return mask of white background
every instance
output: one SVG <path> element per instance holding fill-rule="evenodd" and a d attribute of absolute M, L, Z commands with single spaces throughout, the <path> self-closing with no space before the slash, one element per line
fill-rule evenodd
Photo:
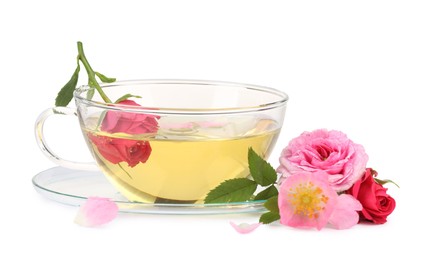
<path fill-rule="evenodd" d="M 17 259 L 29 254 L 45 259 L 149 259 L 171 259 L 229 259 L 233 257 L 257 259 L 381 259 L 407 257 L 425 260 L 426 208 L 426 120 L 427 108 L 424 94 L 427 82 L 427 7 L 424 1 L 363 0 L 355 1 L 218 1 L 40 1 L 1 1 L 0 6 L 1 143 L 0 224 L 0 259 Z M 389 193 L 397 200 L 397 208 L 385 225 L 358 225 L 349 230 L 299 230 L 278 225 L 262 226 L 249 235 L 240 235 L 230 227 L 229 222 L 256 222 L 257 215 L 197 216 L 170 216 L 122 214 L 108 225 L 93 229 L 80 227 L 72 222 L 78 208 L 62 205 L 44 198 L 33 190 L 31 178 L 36 174 L 55 165 L 42 155 L 35 142 L 33 127 L 38 114 L 53 104 L 57 92 L 69 78 L 75 67 L 76 45 L 77 40 L 83 41 L 88 58 L 95 69 L 119 79 L 174 78 L 221 80 L 265 85 L 285 91 L 290 97 L 283 130 L 270 162 L 277 167 L 278 155 L 290 139 L 305 131 L 321 128 L 342 130 L 355 142 L 363 144 L 370 158 L 368 166 L 375 168 L 383 178 L 390 178 L 400 184 L 400 190 L 390 185 Z M 80 157 L 84 148 L 75 121 L 51 133 L 65 143 L 57 145 L 68 154 Z"/>

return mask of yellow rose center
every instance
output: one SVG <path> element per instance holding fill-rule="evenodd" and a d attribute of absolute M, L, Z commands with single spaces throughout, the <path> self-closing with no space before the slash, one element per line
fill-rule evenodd
<path fill-rule="evenodd" d="M 325 205 L 329 199 L 323 192 L 323 191 L 320 187 L 316 186 L 311 182 L 306 183 L 301 183 L 295 188 L 291 188 L 288 194 L 288 198 L 290 203 L 294 209 L 294 214 L 311 218 L 317 219 L 319 216 L 319 212 L 323 211 Z"/>

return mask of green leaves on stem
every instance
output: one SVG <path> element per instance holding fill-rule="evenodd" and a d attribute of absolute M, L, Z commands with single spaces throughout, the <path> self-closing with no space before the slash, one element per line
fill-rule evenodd
<path fill-rule="evenodd" d="M 248 149 L 248 163 L 251 176 L 253 180 L 246 178 L 239 178 L 227 180 L 218 185 L 218 186 L 209 192 L 204 201 L 206 203 L 219 203 L 240 202 L 254 200 L 266 200 L 263 205 L 268 211 L 260 216 L 259 222 L 265 224 L 269 224 L 280 219 L 280 216 L 278 204 L 278 191 L 276 187 L 277 174 L 273 167 L 261 157 L 251 148 Z M 267 187 L 254 196 L 258 186 Z"/>
<path fill-rule="evenodd" d="M 269 224 L 280 219 L 280 216 L 278 204 L 278 197 L 277 195 L 268 199 L 264 204 L 264 206 L 268 211 L 260 216 L 259 222 L 265 224 Z"/>
<path fill-rule="evenodd" d="M 95 89 L 97 91 L 103 100 L 107 103 L 113 103 L 107 96 L 102 89 L 97 81 L 96 76 L 104 83 L 112 83 L 117 79 L 108 77 L 98 72 L 94 71 L 87 60 L 83 50 L 83 45 L 81 42 L 77 42 L 78 50 L 77 63 L 77 67 L 72 75 L 71 79 L 65 84 L 59 92 L 55 100 L 55 106 L 67 106 L 73 98 L 73 93 L 77 85 L 79 76 L 80 68 L 80 63 L 82 63 L 88 75 L 88 84 L 91 89 L 88 91 L 87 98 L 90 99 L 93 97 Z"/>
<path fill-rule="evenodd" d="M 69 104 L 73 97 L 73 93 L 76 87 L 78 81 L 80 68 L 79 62 L 77 62 L 77 67 L 74 72 L 71 78 L 64 86 L 59 92 L 56 98 L 55 102 L 55 106 L 66 106 Z"/>
<path fill-rule="evenodd" d="M 265 224 L 269 224 L 280 219 L 280 216 L 278 204 L 278 191 L 276 187 L 277 173 L 271 165 L 261 157 L 251 148 L 248 149 L 248 163 L 251 176 L 253 180 L 246 178 L 239 178 L 227 180 L 218 185 L 218 186 L 209 192 L 204 201 L 206 203 L 219 203 L 240 202 L 254 200 L 265 200 L 264 207 L 268 210 L 260 216 L 259 222 Z M 254 194 L 259 186 L 267 188 L 264 189 L 255 195 Z"/>
<path fill-rule="evenodd" d="M 250 148 L 248 152 L 248 158 L 250 173 L 254 180 L 260 185 L 264 187 L 275 183 L 277 179 L 277 174 L 273 167 L 268 163 L 261 157 L 251 148 Z"/>
<path fill-rule="evenodd" d="M 112 83 L 116 81 L 116 78 L 110 78 L 98 72 L 95 72 L 95 75 L 104 83 Z"/>
<path fill-rule="evenodd" d="M 395 185 L 396 187 L 400 188 L 400 186 L 398 184 L 391 180 L 387 179 L 380 179 L 375 177 L 378 175 L 377 171 L 371 168 L 370 171 L 375 182 L 381 185 L 382 186 L 386 184 L 391 183 Z"/>
<path fill-rule="evenodd" d="M 388 183 L 392 183 L 393 184 L 397 187 L 400 188 L 400 186 L 396 183 L 394 181 L 387 179 L 382 179 L 374 178 L 374 179 L 378 184 L 383 185 Z"/>
<path fill-rule="evenodd" d="M 251 148 L 248 149 L 248 161 L 250 174 L 253 180 L 246 178 L 239 178 L 227 180 L 218 185 L 218 186 L 209 192 L 204 201 L 206 203 L 218 203 L 239 202 L 251 200 L 265 200 L 278 195 L 278 192 L 275 183 L 277 179 L 277 175 L 273 167 L 261 157 Z M 254 193 L 256 192 L 258 185 L 267 188 L 260 192 L 255 197 Z"/>
<path fill-rule="evenodd" d="M 234 179 L 227 180 L 223 182 L 213 190 L 209 193 L 205 199 L 205 203 L 215 203 L 236 202 L 245 201 L 249 200 L 256 190 L 257 186 L 257 183 L 249 179 L 245 178 L 238 178 Z"/>
<path fill-rule="evenodd" d="M 272 185 L 270 186 L 264 190 L 260 192 L 255 196 L 254 200 L 266 200 L 274 196 L 276 196 L 278 195 L 278 191 L 275 185 Z"/>

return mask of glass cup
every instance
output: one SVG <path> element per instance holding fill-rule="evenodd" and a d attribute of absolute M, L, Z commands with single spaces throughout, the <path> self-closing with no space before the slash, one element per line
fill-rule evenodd
<path fill-rule="evenodd" d="M 74 92 L 76 108 L 56 107 L 45 110 L 37 119 L 35 128 L 37 143 L 45 155 L 60 166 L 82 170 L 101 170 L 118 191 L 131 201 L 154 203 L 202 203 L 208 192 L 227 179 L 249 176 L 248 161 L 248 149 L 251 148 L 266 160 L 270 154 L 282 128 L 288 97 L 285 93 L 271 88 L 253 85 L 214 81 L 190 80 L 139 80 L 135 81 L 124 81 L 101 85 L 102 89 L 113 102 L 128 93 L 141 97 L 112 104 L 104 103 L 100 96 L 88 86 L 79 87 Z M 44 122 L 52 115 L 61 116 L 77 116 L 85 141 L 96 163 L 81 163 L 63 159 L 51 150 L 47 144 L 43 131 Z"/>

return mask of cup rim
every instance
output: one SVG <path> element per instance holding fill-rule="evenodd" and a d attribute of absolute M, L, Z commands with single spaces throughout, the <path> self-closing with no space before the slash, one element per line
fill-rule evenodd
<path fill-rule="evenodd" d="M 139 80 L 122 80 L 111 83 L 104 83 L 100 84 L 101 88 L 115 87 L 116 86 L 138 84 L 181 84 L 214 85 L 218 85 L 238 88 L 242 88 L 269 93 L 278 97 L 276 101 L 267 103 L 260 104 L 255 106 L 236 107 L 224 108 L 185 108 L 163 107 L 146 107 L 109 103 L 91 100 L 81 96 L 80 94 L 88 90 L 90 86 L 86 84 L 75 89 L 73 95 L 75 100 L 90 106 L 94 106 L 103 109 L 113 110 L 125 112 L 138 113 L 165 114 L 207 114 L 211 115 L 220 114 L 228 114 L 243 113 L 267 110 L 279 107 L 285 106 L 290 97 L 284 92 L 274 88 L 259 85 L 226 81 L 187 79 L 141 79 Z"/>

